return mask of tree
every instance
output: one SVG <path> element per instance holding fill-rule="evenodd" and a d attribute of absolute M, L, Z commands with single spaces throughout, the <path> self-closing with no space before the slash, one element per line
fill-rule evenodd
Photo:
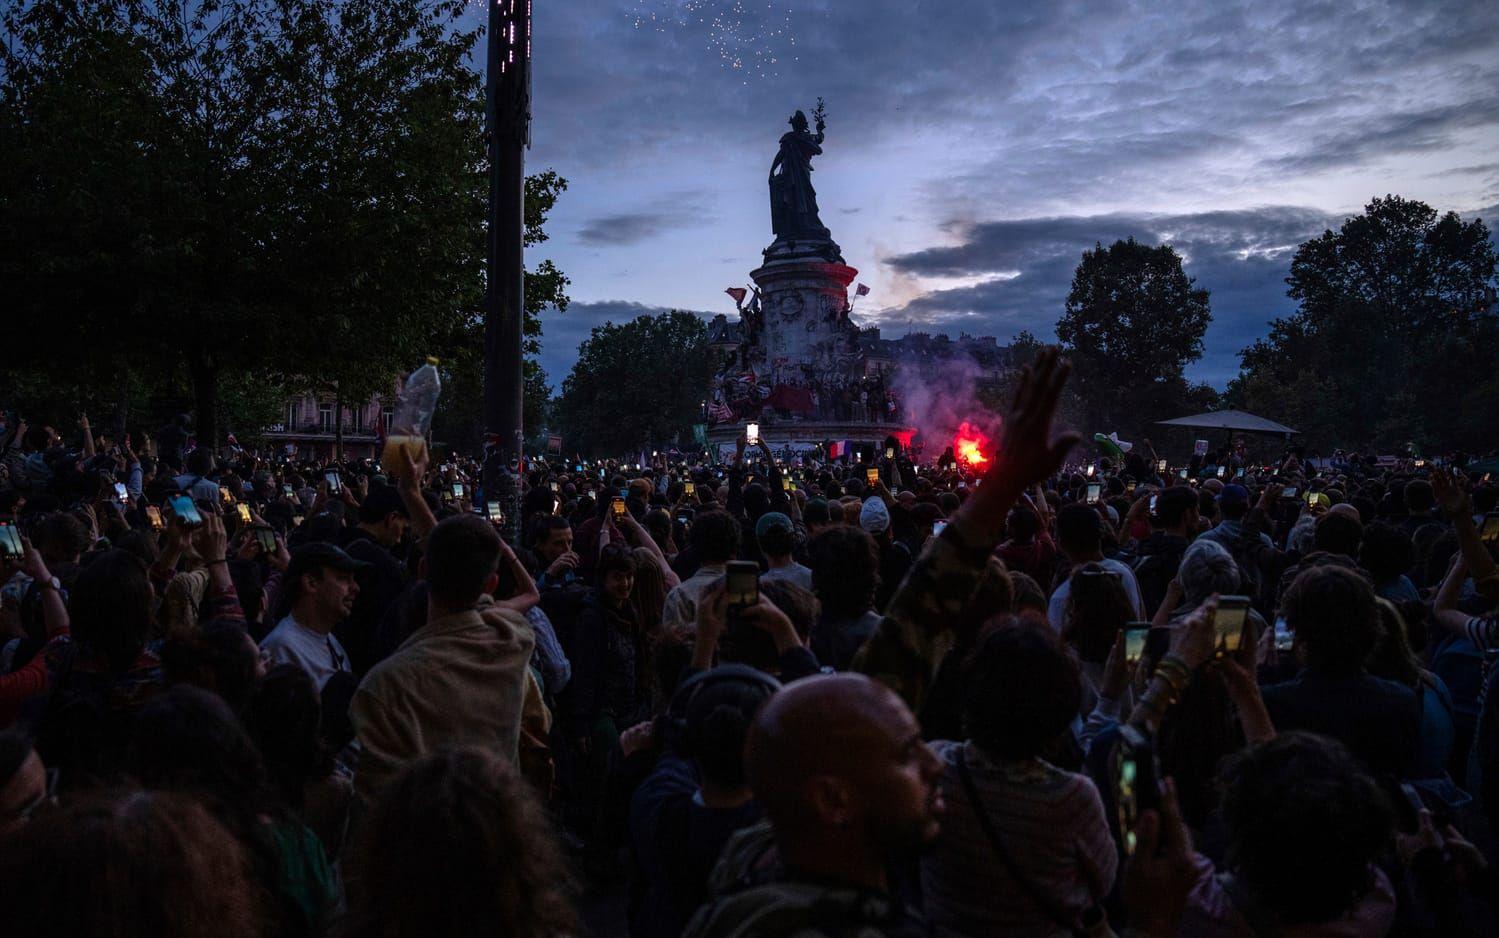
<path fill-rule="evenodd" d="M 477 32 L 459 27 L 465 4 L 452 0 L 156 0 L 29 0 L 6 9 L 0 57 L 6 80 L 0 106 L 0 270 L 18 314 L 32 324 L 27 364 L 103 377 L 183 372 L 193 391 L 199 439 L 217 439 L 220 383 L 228 376 L 269 384 L 284 380 L 334 387 L 346 401 L 362 397 L 422 355 L 456 342 L 478 305 L 483 248 L 482 88 L 469 60 Z"/>
<path fill-rule="evenodd" d="M 1074 275 L 1064 314 L 1055 326 L 1059 341 L 1074 367 L 1074 378 L 1089 431 L 1116 431 L 1130 439 L 1149 434 L 1149 424 L 1178 409 L 1190 392 L 1184 376 L 1185 365 L 1201 357 L 1204 335 L 1211 320 L 1208 290 L 1197 288 L 1183 270 L 1180 257 L 1170 245 L 1148 246 L 1131 239 L 1085 251 Z"/>
<path fill-rule="evenodd" d="M 644 315 L 619 326 L 609 322 L 593 328 L 589 338 L 580 345 L 578 358 L 564 383 L 556 408 L 568 451 L 614 455 L 637 451 L 686 437 L 699 417 L 700 402 L 717 362 L 708 346 L 706 323 L 689 312 L 674 310 L 655 316 Z"/>
<path fill-rule="evenodd" d="M 1292 260 L 1287 294 L 1299 304 L 1295 314 L 1272 322 L 1269 335 L 1241 352 L 1241 372 L 1228 391 L 1235 404 L 1296 427 L 1310 447 L 1326 450 L 1334 446 L 1394 448 L 1408 441 L 1432 450 L 1447 447 L 1478 450 L 1492 445 L 1492 401 L 1499 397 L 1499 376 L 1494 349 L 1499 348 L 1499 322 L 1493 314 L 1496 252 L 1482 219 L 1465 222 L 1453 212 L 1442 215 L 1425 203 L 1389 196 L 1372 200 L 1362 213 L 1300 245 Z"/>

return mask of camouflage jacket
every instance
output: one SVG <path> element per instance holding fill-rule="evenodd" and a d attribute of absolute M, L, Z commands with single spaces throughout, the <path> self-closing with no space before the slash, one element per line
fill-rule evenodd
<path fill-rule="evenodd" d="M 867 674 L 894 689 L 914 712 L 920 712 L 920 704 L 944 656 L 954 643 L 952 625 L 967 608 L 998 542 L 976 533 L 961 517 L 953 519 L 939 537 L 934 538 L 906 575 L 876 631 L 854 657 L 852 669 Z"/>

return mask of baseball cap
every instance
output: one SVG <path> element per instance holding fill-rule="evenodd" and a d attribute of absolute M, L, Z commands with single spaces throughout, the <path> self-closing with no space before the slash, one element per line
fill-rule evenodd
<path fill-rule="evenodd" d="M 1218 503 L 1237 503 L 1248 504 L 1250 500 L 1249 492 L 1245 487 L 1236 483 L 1224 485 L 1222 493 L 1217 496 Z"/>
<path fill-rule="evenodd" d="M 763 539 L 770 531 L 779 530 L 790 534 L 794 529 L 792 523 L 788 516 L 780 512 L 767 512 L 758 519 L 755 525 L 755 535 L 757 539 Z"/>
<path fill-rule="evenodd" d="M 297 591 L 301 576 L 327 568 L 349 572 L 357 572 L 371 565 L 366 562 L 357 560 L 335 545 L 324 542 L 311 542 L 299 546 L 291 551 L 291 558 L 286 574 L 285 582 L 290 583 L 293 591 Z"/>

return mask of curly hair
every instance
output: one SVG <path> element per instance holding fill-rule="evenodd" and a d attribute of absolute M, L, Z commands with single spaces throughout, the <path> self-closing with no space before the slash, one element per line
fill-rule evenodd
<path fill-rule="evenodd" d="M 1294 732 L 1241 752 L 1227 760 L 1220 776 L 1224 786 L 1223 814 L 1227 830 L 1226 862 L 1258 898 L 1287 924 L 1320 923 L 1339 918 L 1375 885 L 1371 865 L 1392 833 L 1393 814 L 1381 789 L 1340 742 L 1308 733 Z"/>
<path fill-rule="evenodd" d="M 251 875 L 245 853 L 235 838 L 200 803 L 186 795 L 123 790 L 86 795 L 23 825 L 0 852 L 0 879 L 19 901 L 7 903 L 5 918 L 8 933 L 46 938 L 106 933 L 123 938 L 249 938 L 262 934 L 261 893 Z"/>
<path fill-rule="evenodd" d="M 1308 568 L 1297 575 L 1282 598 L 1282 611 L 1288 626 L 1304 649 L 1308 666 L 1327 673 L 1355 673 L 1363 668 L 1378 644 L 1383 630 L 1372 587 L 1358 573 L 1339 565 L 1327 564 Z"/>
<path fill-rule="evenodd" d="M 155 624 L 153 609 L 154 596 L 146 566 L 138 556 L 118 549 L 105 552 L 80 570 L 69 597 L 73 636 L 102 654 L 112 669 L 120 673 L 129 669 L 153 635 Z"/>
<path fill-rule="evenodd" d="M 983 639 L 965 666 L 964 728 L 971 741 L 988 754 L 1007 760 L 1034 757 L 1067 728 L 1077 713 L 1082 691 L 1081 677 L 1076 659 L 1045 623 L 1007 616 Z"/>
<path fill-rule="evenodd" d="M 813 574 L 813 587 L 826 619 L 861 615 L 872 608 L 879 585 L 879 553 L 874 539 L 861 528 L 854 525 L 838 525 L 820 531 L 809 544 L 809 559 Z"/>
<path fill-rule="evenodd" d="M 350 906 L 344 938 L 435 938 L 495 934 L 527 938 L 551 938 L 578 933 L 570 892 L 571 879 L 546 814 L 514 767 L 496 753 L 474 746 L 432 754 L 403 771 L 376 802 L 352 855 L 349 886 Z"/>

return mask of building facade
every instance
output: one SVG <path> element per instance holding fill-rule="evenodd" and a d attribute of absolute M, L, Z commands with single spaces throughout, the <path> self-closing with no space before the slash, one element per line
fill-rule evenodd
<path fill-rule="evenodd" d="M 344 457 L 348 459 L 373 458 L 377 456 L 381 438 L 393 415 L 394 395 L 376 395 L 366 402 L 339 405 L 332 395 L 310 392 L 288 398 L 283 405 L 282 420 L 266 428 L 262 435 L 267 444 L 279 453 L 298 458 L 328 458 L 335 455 L 341 425 Z"/>

